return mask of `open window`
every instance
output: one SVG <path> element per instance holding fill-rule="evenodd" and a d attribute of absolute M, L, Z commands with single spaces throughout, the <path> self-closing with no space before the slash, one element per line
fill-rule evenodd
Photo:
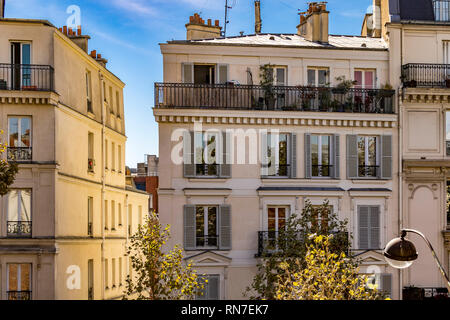
<path fill-rule="evenodd" d="M 183 83 L 189 83 L 203 85 L 224 84 L 228 82 L 228 64 L 205 64 L 183 63 L 182 66 L 182 79 Z"/>
<path fill-rule="evenodd" d="M 356 82 L 355 88 L 366 89 L 373 89 L 375 88 L 376 78 L 376 73 L 374 69 L 356 69 L 354 72 L 354 79 Z"/>

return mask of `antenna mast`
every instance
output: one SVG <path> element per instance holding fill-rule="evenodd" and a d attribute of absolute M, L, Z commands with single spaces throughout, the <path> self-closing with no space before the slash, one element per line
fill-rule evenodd
<path fill-rule="evenodd" d="M 224 26 L 223 37 L 226 38 L 227 24 L 229 23 L 228 18 L 228 10 L 232 9 L 233 7 L 234 6 L 229 6 L 228 3 L 229 0 L 225 0 L 225 19 Z"/>

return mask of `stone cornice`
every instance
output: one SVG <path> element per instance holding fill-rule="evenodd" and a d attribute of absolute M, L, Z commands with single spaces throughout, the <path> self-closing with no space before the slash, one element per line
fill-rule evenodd
<path fill-rule="evenodd" d="M 450 103 L 450 90 L 445 88 L 405 88 L 400 95 L 403 102 L 412 103 L 426 103 L 435 104 Z"/>
<path fill-rule="evenodd" d="M 59 96 L 57 93 L 53 92 L 26 91 L 16 91 L 13 90 L 9 91 L 0 91 L 0 104 L 26 104 L 49 105 L 58 105 Z"/>
<path fill-rule="evenodd" d="M 304 126 L 349 127 L 380 128 L 396 128 L 397 124 L 397 115 L 393 114 L 342 113 L 319 112 L 261 111 L 253 111 L 219 110 L 209 109 L 205 110 L 195 109 L 162 109 L 154 108 L 155 121 L 159 123 L 169 123 L 190 124 L 196 122 L 201 122 L 205 124 L 216 125 L 285 125 Z"/>
<path fill-rule="evenodd" d="M 438 159 L 426 159 L 422 160 L 403 160 L 403 173 L 405 177 L 406 181 L 412 180 L 431 181 L 439 181 L 446 180 L 450 175 L 450 160 Z"/>

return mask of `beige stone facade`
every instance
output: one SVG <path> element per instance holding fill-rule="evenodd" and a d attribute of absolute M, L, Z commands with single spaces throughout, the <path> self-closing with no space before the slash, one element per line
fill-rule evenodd
<path fill-rule="evenodd" d="M 126 144 L 123 97 L 124 83 L 101 64 L 107 61 L 93 53 L 89 54 L 73 41 L 76 31 L 59 30 L 47 21 L 4 19 L 0 21 L 0 118 L 4 141 L 8 141 L 8 153 L 3 156 L 20 162 L 20 171 L 9 195 L 0 199 L 0 299 L 113 299 L 121 297 L 129 269 L 125 248 L 130 234 L 144 218 L 148 208 L 148 195 L 129 188 L 125 182 L 125 152 Z"/>

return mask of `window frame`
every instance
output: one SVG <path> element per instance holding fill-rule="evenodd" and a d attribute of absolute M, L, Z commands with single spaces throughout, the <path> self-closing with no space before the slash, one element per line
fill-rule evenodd
<path fill-rule="evenodd" d="M 220 167 L 221 162 L 220 160 L 223 153 L 222 150 L 222 132 L 211 132 L 205 131 L 203 132 L 194 132 L 194 154 L 195 176 L 198 177 L 220 177 Z M 202 144 L 201 148 L 201 152 L 202 163 L 199 163 L 198 158 L 199 147 L 198 144 L 199 139 L 199 135 L 201 135 L 201 140 Z M 214 148 L 210 150 L 209 142 L 210 138 L 215 137 Z M 209 174 L 210 166 L 215 166 L 215 174 Z M 209 160 L 210 151 L 215 153 L 214 159 Z M 202 165 L 204 172 L 199 171 Z M 214 163 L 208 163 L 212 161 Z M 207 170 L 204 169 L 207 168 Z"/>
<path fill-rule="evenodd" d="M 292 166 L 291 152 L 292 134 L 288 133 L 281 132 L 276 134 L 270 133 L 267 134 L 267 149 L 265 155 L 267 162 L 266 164 L 263 164 L 263 168 L 268 171 L 262 176 L 269 178 L 281 178 L 283 179 L 290 178 L 291 174 Z M 286 175 L 279 175 L 280 165 L 280 136 L 286 136 Z M 272 168 L 271 160 L 273 155 L 269 156 L 269 151 L 272 153 L 273 150 L 275 150 L 275 159 L 274 157 L 275 168 Z M 277 172 L 272 174 L 270 170 L 274 170 Z M 272 147 L 275 145 L 275 148 Z M 276 138 L 274 139 L 274 135 Z"/>
<path fill-rule="evenodd" d="M 333 135 L 329 134 L 310 134 L 311 140 L 311 179 L 329 179 L 333 178 L 332 175 L 332 167 L 335 166 L 335 162 L 333 158 L 334 150 L 333 139 Z M 314 175 L 313 170 L 314 166 L 323 166 L 323 148 L 322 150 L 323 142 L 322 137 L 328 137 L 328 144 L 329 148 L 328 153 L 328 169 L 329 175 L 323 175 L 318 168 L 318 175 Z M 313 162 L 313 153 L 314 155 L 313 148 L 313 137 L 318 137 L 317 151 L 318 157 L 318 164 L 316 165 Z"/>
<path fill-rule="evenodd" d="M 378 135 L 357 135 L 357 150 L 358 172 L 358 178 L 369 179 L 378 179 L 380 174 L 381 167 L 380 166 L 380 149 L 381 137 Z M 375 138 L 375 166 L 371 166 L 367 165 L 370 161 L 369 162 L 370 155 L 369 148 L 369 144 L 368 142 L 370 138 Z M 360 160 L 360 156 L 359 139 L 364 137 L 364 165 L 361 165 Z M 370 167 L 375 167 L 375 175 L 370 175 L 366 173 L 366 175 L 361 175 L 360 168 L 363 167 L 367 168 Z"/>
<path fill-rule="evenodd" d="M 309 66 L 307 67 L 306 80 L 306 85 L 310 87 L 329 87 L 330 85 L 330 69 L 329 67 Z M 326 83 L 322 85 L 319 82 L 319 71 L 325 71 L 326 73 Z M 314 71 L 314 84 L 310 83 L 309 78 L 309 71 Z"/>
<path fill-rule="evenodd" d="M 17 292 L 19 293 L 24 292 L 29 292 L 30 296 L 30 300 L 32 300 L 33 284 L 33 264 L 31 263 L 7 263 L 6 266 L 6 291 L 7 293 L 12 292 Z M 14 291 L 10 291 L 10 266 L 13 265 L 17 265 L 17 286 L 18 290 Z M 22 265 L 28 265 L 29 267 L 29 280 L 28 278 L 29 286 L 29 290 L 22 290 L 22 273 L 21 271 Z M 19 289 L 20 286 L 20 291 Z"/>
<path fill-rule="evenodd" d="M 8 149 L 29 149 L 31 154 L 29 159 L 24 160 L 16 159 L 14 160 L 18 162 L 23 161 L 31 161 L 32 159 L 33 136 L 33 117 L 28 115 L 8 115 L 7 119 L 8 123 L 7 128 L 8 126 Z M 30 133 L 29 140 L 29 145 L 31 146 L 21 146 L 23 144 L 22 139 L 22 123 L 23 119 L 28 119 L 29 121 L 29 129 Z M 11 120 L 13 119 L 17 119 L 17 143 L 20 146 L 16 146 L 16 143 L 12 144 L 11 143 Z"/>
<path fill-rule="evenodd" d="M 219 205 L 195 205 L 195 213 L 196 217 L 195 219 L 196 241 L 195 245 L 197 249 L 219 249 L 219 231 L 220 233 L 219 226 Z M 208 245 L 205 239 L 209 239 L 209 208 L 215 208 L 215 213 L 216 215 L 215 222 L 216 236 L 215 234 L 216 241 L 216 245 Z M 206 245 L 198 245 L 198 241 L 199 237 L 197 234 L 198 219 L 197 221 L 198 212 L 196 211 L 200 208 L 203 208 L 203 236 L 201 237 Z"/>
<path fill-rule="evenodd" d="M 376 68 L 355 68 L 353 71 L 353 80 L 356 81 L 356 72 L 361 72 L 361 76 L 362 82 L 360 85 L 356 84 L 354 88 L 361 89 L 375 89 L 377 86 L 377 72 Z M 368 87 L 366 83 L 366 73 L 368 72 L 372 72 L 372 86 Z"/>

